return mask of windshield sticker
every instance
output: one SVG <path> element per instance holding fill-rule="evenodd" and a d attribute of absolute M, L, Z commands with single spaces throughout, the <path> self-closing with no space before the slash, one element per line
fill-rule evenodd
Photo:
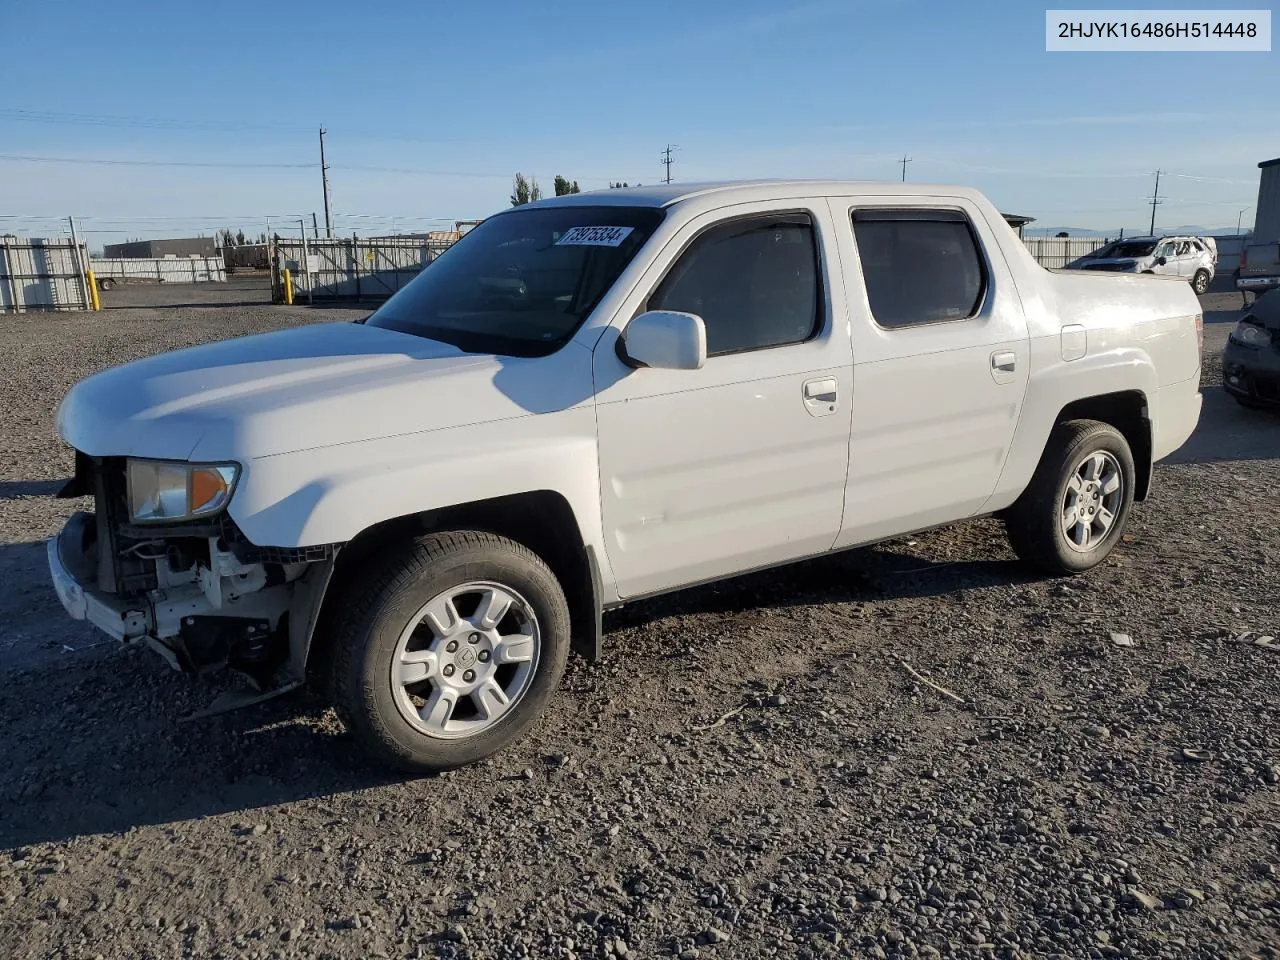
<path fill-rule="evenodd" d="M 618 247 L 633 230 L 631 226 L 582 226 L 570 228 L 555 243 L 559 246 L 593 246 Z"/>

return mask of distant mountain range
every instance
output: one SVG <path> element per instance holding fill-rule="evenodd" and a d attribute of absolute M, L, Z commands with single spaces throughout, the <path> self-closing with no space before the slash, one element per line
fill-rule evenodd
<path fill-rule="evenodd" d="M 1055 236 L 1058 232 L 1065 232 L 1071 237 L 1094 238 L 1115 238 L 1121 235 L 1121 227 L 1105 230 L 1063 226 L 1042 226 L 1038 225 L 1025 227 L 1024 234 L 1029 237 Z M 1235 236 L 1237 231 L 1231 227 L 1206 228 L 1200 225 L 1185 225 L 1169 226 L 1157 225 L 1157 233 L 1163 235 Z M 1143 236 L 1148 234 L 1147 227 L 1123 227 L 1123 236 Z M 1245 236 L 1250 231 L 1243 231 Z"/>

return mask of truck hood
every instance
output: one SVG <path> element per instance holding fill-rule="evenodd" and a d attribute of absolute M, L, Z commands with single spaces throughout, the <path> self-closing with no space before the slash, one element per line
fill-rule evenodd
<path fill-rule="evenodd" d="M 99 373 L 74 386 L 58 411 L 58 432 L 69 445 L 93 456 L 132 456 L 196 461 L 246 460 L 297 451 L 560 410 L 590 395 L 590 353 L 572 343 L 550 358 L 524 359 L 465 353 L 448 344 L 356 323 L 326 323 L 218 342 L 150 357 Z"/>

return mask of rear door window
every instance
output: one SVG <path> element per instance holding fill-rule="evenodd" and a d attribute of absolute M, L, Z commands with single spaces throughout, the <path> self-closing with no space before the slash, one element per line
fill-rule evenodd
<path fill-rule="evenodd" d="M 906 210 L 863 209 L 853 211 L 853 229 L 873 319 L 882 327 L 895 328 L 968 319 L 977 314 L 984 300 L 988 281 L 986 266 L 973 231 L 965 215 L 957 211 L 912 209 Z"/>

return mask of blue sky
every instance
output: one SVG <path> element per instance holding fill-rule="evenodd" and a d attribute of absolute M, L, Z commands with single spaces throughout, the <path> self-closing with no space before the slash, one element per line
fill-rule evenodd
<path fill-rule="evenodd" d="M 663 176 L 658 155 L 667 142 L 678 144 L 674 180 L 788 176 L 896 179 L 905 153 L 909 180 L 964 183 L 984 189 L 1002 209 L 1036 216 L 1040 223 L 1102 229 L 1146 227 L 1154 169 L 1166 170 L 1157 225 L 1234 226 L 1239 209 L 1250 224 L 1260 161 L 1280 154 L 1280 103 L 1255 94 L 1280 79 L 1276 53 L 1045 53 L 1044 6 L 1020 2 L 962 3 L 933 0 L 651 1 L 642 5 L 570 0 L 553 5 L 481 0 L 466 3 L 320 2 L 250 6 L 129 2 L 47 4 L 0 1 L 6 79 L 0 97 L 0 155 L 126 161 L 109 165 L 0 160 L 0 229 L 47 227 L 31 217 L 78 215 L 96 244 L 127 236 L 171 235 L 233 223 L 256 233 L 272 215 L 278 224 L 322 209 L 319 173 L 316 164 L 318 125 L 327 126 L 333 209 L 341 232 L 425 228 L 429 221 L 479 217 L 504 206 L 515 170 L 536 175 L 548 194 L 556 172 L 596 188 L 612 179 L 651 183 Z M 242 167 L 142 166 L 155 162 L 238 164 Z"/>

